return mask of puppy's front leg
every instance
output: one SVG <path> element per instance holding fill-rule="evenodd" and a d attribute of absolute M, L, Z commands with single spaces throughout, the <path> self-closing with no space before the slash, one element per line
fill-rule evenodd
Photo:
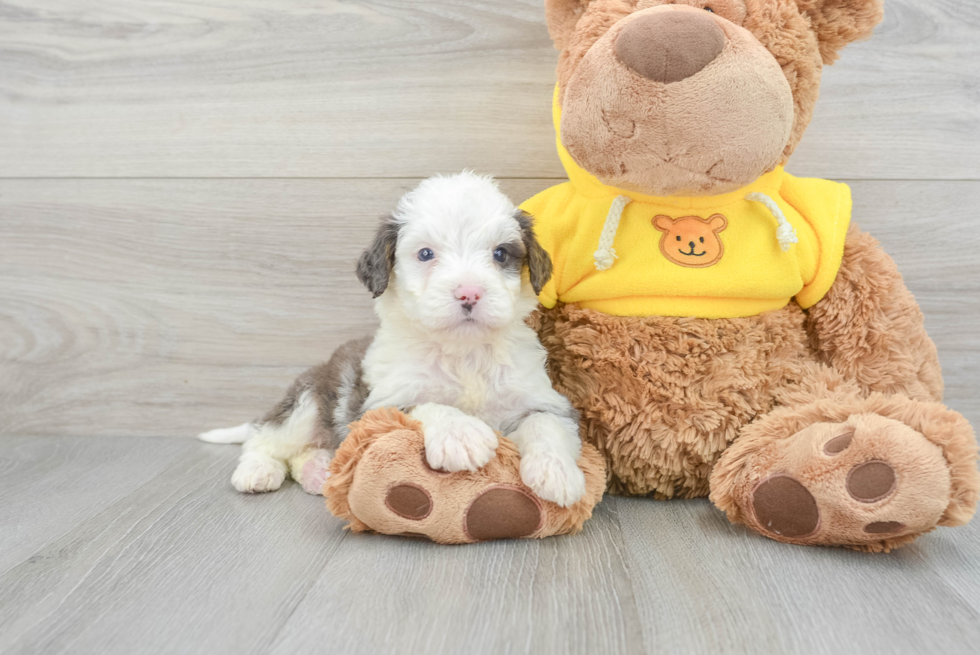
<path fill-rule="evenodd" d="M 526 417 L 509 437 L 517 445 L 521 455 L 520 471 L 522 480 L 542 499 L 554 502 L 560 506 L 567 507 L 581 499 L 585 492 L 585 476 L 576 463 L 582 451 L 576 421 L 545 412 L 537 412 Z"/>
<path fill-rule="evenodd" d="M 454 407 L 432 403 L 426 403 L 415 407 L 411 412 L 412 417 L 422 422 L 423 426 L 426 460 L 432 468 L 453 472 L 465 470 L 475 471 L 483 467 L 494 457 L 498 444 L 496 433 L 484 421 L 468 415 Z"/>

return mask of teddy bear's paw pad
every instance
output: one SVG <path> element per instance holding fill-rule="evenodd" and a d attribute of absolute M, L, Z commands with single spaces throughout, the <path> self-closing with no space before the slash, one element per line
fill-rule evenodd
<path fill-rule="evenodd" d="M 757 519 L 763 528 L 772 533 L 792 538 L 806 537 L 816 532 L 820 522 L 820 514 L 815 498 L 803 485 L 788 475 L 779 474 L 766 479 L 758 485 L 753 493 L 753 506 Z"/>
<path fill-rule="evenodd" d="M 841 453 L 849 447 L 854 437 L 854 429 L 846 429 L 843 434 L 837 436 L 826 442 L 822 451 L 827 455 L 832 456 Z"/>
<path fill-rule="evenodd" d="M 754 527 L 776 539 L 807 544 L 860 545 L 925 532 L 936 526 L 950 500 L 951 476 L 941 449 L 920 433 L 903 423 L 876 415 L 853 415 L 846 424 L 817 423 L 786 439 L 774 443 L 755 460 L 758 478 L 747 499 Z"/>
<path fill-rule="evenodd" d="M 872 460 L 854 466 L 848 473 L 846 480 L 846 488 L 851 497 L 859 502 L 872 503 L 885 499 L 895 491 L 897 484 L 897 478 L 894 468 L 886 462 L 878 460 Z"/>
<path fill-rule="evenodd" d="M 507 538 L 517 538 L 529 536 L 541 528 L 544 517 L 540 504 L 535 498 L 517 487 L 503 487 L 497 486 L 483 492 L 473 500 L 466 511 L 464 522 L 467 537 L 476 541 Z"/>
<path fill-rule="evenodd" d="M 873 522 L 866 525 L 864 531 L 869 534 L 890 534 L 905 531 L 907 526 L 901 522 L 893 521 L 883 521 L 879 522 Z"/>
<path fill-rule="evenodd" d="M 432 510 L 432 500 L 430 494 L 421 486 L 413 484 L 399 484 L 388 490 L 385 499 L 385 504 L 389 510 L 404 518 L 412 520 L 422 520 L 429 516 Z"/>

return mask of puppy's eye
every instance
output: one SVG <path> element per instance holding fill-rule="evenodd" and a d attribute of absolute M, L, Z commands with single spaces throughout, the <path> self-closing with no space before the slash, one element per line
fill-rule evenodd
<path fill-rule="evenodd" d="M 708 6 L 704 7 L 704 10 L 708 12 L 714 13 L 714 10 L 710 7 L 706 7 Z"/>
<path fill-rule="evenodd" d="M 432 260 L 434 257 L 434 252 L 428 248 L 424 248 L 419 251 L 418 255 L 418 259 L 424 262 Z"/>
<path fill-rule="evenodd" d="M 508 253 L 503 247 L 499 247 L 493 251 L 493 256 L 496 262 L 502 263 L 506 260 Z"/>

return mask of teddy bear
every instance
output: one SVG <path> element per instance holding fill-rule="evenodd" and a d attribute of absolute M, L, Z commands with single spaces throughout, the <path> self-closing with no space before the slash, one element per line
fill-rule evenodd
<path fill-rule="evenodd" d="M 548 352 L 551 380 L 580 413 L 584 453 L 602 453 L 598 461 L 580 461 L 594 490 L 605 473 L 608 492 L 659 499 L 707 497 L 730 519 L 772 539 L 793 544 L 840 546 L 871 552 L 890 551 L 939 526 L 962 526 L 975 512 L 980 486 L 975 435 L 965 418 L 941 404 L 943 384 L 936 348 L 924 330 L 923 315 L 892 260 L 872 237 L 851 224 L 851 191 L 843 183 L 794 177 L 783 168 L 803 135 L 817 101 L 822 67 L 834 62 L 844 45 L 869 36 L 882 17 L 881 0 L 545 0 L 547 26 L 560 55 L 552 104 L 558 155 L 570 179 L 522 203 L 554 265 L 532 322 Z M 358 530 L 419 534 L 451 544 L 505 536 L 543 536 L 579 530 L 599 496 L 590 494 L 570 517 L 531 498 L 482 496 L 500 485 L 518 491 L 517 465 L 504 444 L 485 470 L 449 478 L 425 469 L 419 438 L 391 441 L 387 433 L 413 434 L 395 414 L 367 418 L 366 437 L 342 444 L 323 490 L 331 509 Z M 468 512 L 480 501 L 481 517 L 528 516 L 493 528 L 468 530 Z M 426 517 L 408 518 L 386 495 L 408 481 L 407 502 Z M 358 491 L 355 483 L 362 469 L 372 488 Z"/>
<path fill-rule="evenodd" d="M 560 54 L 553 103 L 558 152 L 570 180 L 524 202 L 555 271 L 542 292 L 535 325 L 549 353 L 549 370 L 555 385 L 581 413 L 582 437 L 603 452 L 609 472 L 610 492 L 661 499 L 707 497 L 732 520 L 777 541 L 888 552 L 939 526 L 963 525 L 973 516 L 980 486 L 975 435 L 965 418 L 941 404 L 943 384 L 936 348 L 924 330 L 922 314 L 893 262 L 874 239 L 851 222 L 851 195 L 846 184 L 794 177 L 783 169 L 812 117 L 823 66 L 834 62 L 844 45 L 869 36 L 884 12 L 880 0 L 545 0 L 547 27 Z"/>

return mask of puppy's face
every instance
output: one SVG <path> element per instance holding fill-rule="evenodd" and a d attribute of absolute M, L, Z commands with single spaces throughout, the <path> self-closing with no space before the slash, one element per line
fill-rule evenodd
<path fill-rule="evenodd" d="M 453 176 L 429 178 L 402 198 L 394 214 L 383 219 L 373 244 L 362 256 L 358 264 L 358 276 L 377 298 L 383 294 L 382 304 L 397 303 L 402 313 L 414 323 L 430 331 L 445 334 L 472 335 L 501 329 L 526 316 L 535 304 L 534 296 L 549 279 L 551 272 L 550 259 L 535 239 L 530 216 L 515 208 L 490 179 L 468 173 Z"/>

